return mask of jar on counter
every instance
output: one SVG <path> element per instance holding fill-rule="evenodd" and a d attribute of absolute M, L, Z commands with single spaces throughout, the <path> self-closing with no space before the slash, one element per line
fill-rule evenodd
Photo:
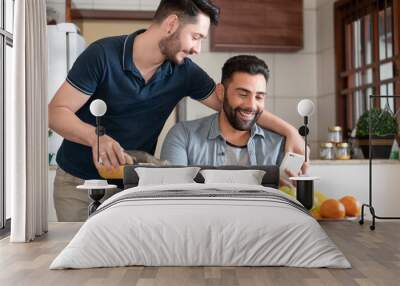
<path fill-rule="evenodd" d="M 342 128 L 339 126 L 335 126 L 333 127 L 329 127 L 328 130 L 328 141 L 334 143 L 338 143 L 342 142 L 343 137 L 342 134 Z"/>
<path fill-rule="evenodd" d="M 334 155 L 334 147 L 333 143 L 329 142 L 325 142 L 327 143 L 322 143 L 320 146 L 320 159 L 325 160 L 333 160 L 335 156 Z"/>
<path fill-rule="evenodd" d="M 339 142 L 336 146 L 336 159 L 339 160 L 349 160 L 350 158 L 350 151 L 349 144 L 344 142 L 340 143 Z"/>

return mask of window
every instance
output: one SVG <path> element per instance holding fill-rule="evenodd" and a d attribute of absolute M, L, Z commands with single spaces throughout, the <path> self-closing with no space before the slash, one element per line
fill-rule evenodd
<path fill-rule="evenodd" d="M 342 0 L 335 3 L 335 38 L 337 113 L 338 122 L 348 134 L 354 128 L 359 117 L 370 108 L 369 95 L 381 96 L 398 94 L 400 90 L 398 69 L 400 63 L 399 50 L 400 30 L 399 32 L 400 0 Z M 400 107 L 400 102 L 396 102 L 393 98 L 378 98 L 371 103 L 377 107 L 384 108 L 393 112 Z"/>
<path fill-rule="evenodd" d="M 11 91 L 11 83 L 10 85 L 11 77 L 12 60 L 13 34 L 13 30 L 14 0 L 0 0 L 0 64 L 1 62 L 0 71 L 0 145 L 0 229 L 4 229 L 6 225 L 7 219 L 10 215 L 10 210 L 6 208 L 6 201 L 9 199 L 5 192 L 4 182 L 5 178 L 4 173 L 5 172 L 4 157 L 5 153 L 4 146 L 5 134 L 4 136 L 5 128 L 5 99 Z"/>

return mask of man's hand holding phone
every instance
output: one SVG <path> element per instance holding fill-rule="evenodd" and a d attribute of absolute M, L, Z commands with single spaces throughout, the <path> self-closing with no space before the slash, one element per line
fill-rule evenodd
<path fill-rule="evenodd" d="M 304 163 L 305 159 L 304 160 L 304 155 L 297 154 L 292 152 L 287 152 L 284 157 L 280 166 L 280 179 L 281 185 L 284 185 L 292 187 L 293 186 L 289 180 L 290 177 L 295 177 L 301 175 L 301 169 Z"/>

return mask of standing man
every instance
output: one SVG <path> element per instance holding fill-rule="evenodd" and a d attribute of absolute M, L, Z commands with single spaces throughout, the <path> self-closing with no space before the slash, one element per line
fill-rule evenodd
<path fill-rule="evenodd" d="M 153 22 L 147 30 L 140 30 L 128 35 L 100 39 L 89 46 L 79 57 L 68 74 L 67 78 L 49 104 L 49 127 L 65 138 L 55 158 L 59 166 L 57 170 L 54 185 L 55 207 L 59 221 L 84 221 L 87 216 L 87 206 L 89 202 L 86 194 L 76 191 L 75 187 L 85 179 L 99 179 L 97 157 L 97 143 L 95 131 L 95 118 L 90 114 L 89 107 L 92 100 L 100 98 L 106 102 L 108 109 L 102 121 L 106 129 L 106 135 L 100 137 L 100 158 L 106 168 L 117 167 L 125 162 L 124 150 L 143 150 L 153 155 L 158 137 L 167 118 L 175 106 L 183 97 L 188 96 L 216 110 L 221 110 L 220 102 L 214 93 L 215 83 L 205 72 L 187 57 L 200 53 L 202 39 L 207 37 L 210 25 L 218 23 L 219 9 L 209 0 L 162 0 L 155 14 Z M 287 150 L 302 153 L 304 143 L 294 127 L 265 110 L 257 121 L 261 127 L 272 129 L 287 138 Z"/>

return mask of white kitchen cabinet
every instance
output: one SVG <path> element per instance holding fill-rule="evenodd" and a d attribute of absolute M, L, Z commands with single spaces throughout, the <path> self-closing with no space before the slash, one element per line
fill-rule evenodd
<path fill-rule="evenodd" d="M 353 195 L 362 203 L 368 203 L 368 160 L 328 161 L 315 160 L 311 162 L 309 174 L 320 177 L 315 183 L 314 191 L 319 191 L 331 198 L 338 199 L 346 195 Z M 373 205 L 375 206 L 377 214 L 383 216 L 400 216 L 398 204 L 400 200 L 399 185 L 400 187 L 400 178 L 398 175 L 400 172 L 400 161 L 386 160 L 375 160 L 373 167 Z M 48 184 L 48 220 L 52 222 L 57 221 L 53 198 L 53 186 L 56 170 L 54 165 L 49 169 Z M 366 208 L 366 214 L 369 218 L 369 210 Z"/>
<path fill-rule="evenodd" d="M 56 222 L 57 220 L 54 204 L 54 200 L 53 196 L 54 190 L 53 185 L 56 173 L 56 168 L 55 166 L 51 166 L 49 169 L 48 174 L 48 221 L 51 222 Z"/>
<path fill-rule="evenodd" d="M 331 198 L 338 199 L 346 195 L 353 195 L 362 203 L 368 203 L 369 181 L 369 160 L 311 160 L 309 175 L 320 177 L 314 184 L 314 191 L 319 191 Z M 400 161 L 396 160 L 377 160 L 373 160 L 372 177 L 372 188 L 373 205 L 378 216 L 400 216 L 400 211 L 399 207 L 400 195 L 399 189 L 400 183 Z M 370 210 L 366 209 L 367 217 Z"/>
<path fill-rule="evenodd" d="M 96 0 L 93 5 L 93 9 L 98 10 L 133 10 L 131 11 L 140 9 L 140 0 L 132 0 L 128 1 L 124 0 L 112 0 L 114 1 L 106 0 Z"/>
<path fill-rule="evenodd" d="M 72 0 L 71 3 L 71 8 L 74 9 L 94 9 L 94 4 L 95 0 Z"/>
<path fill-rule="evenodd" d="M 155 11 L 157 8 L 160 2 L 160 0 L 142 0 L 139 2 L 141 2 L 140 6 L 140 10 L 149 11 Z"/>
<path fill-rule="evenodd" d="M 128 0 L 130 1 L 124 0 L 72 0 L 72 9 L 82 9 L 105 10 L 116 10 L 137 11 L 141 10 L 146 11 L 155 11 L 159 4 L 161 0 Z"/>

